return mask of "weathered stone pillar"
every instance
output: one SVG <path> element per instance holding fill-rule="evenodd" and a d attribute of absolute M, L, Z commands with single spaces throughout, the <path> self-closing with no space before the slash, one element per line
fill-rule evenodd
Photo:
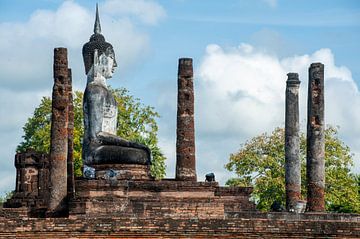
<path fill-rule="evenodd" d="M 299 78 L 297 73 L 287 73 L 288 78 L 286 84 L 286 102 L 285 125 L 285 173 L 286 195 L 286 207 L 288 211 L 294 211 L 297 204 L 301 197 L 301 167 L 299 153 L 300 149 L 299 130 L 299 89 L 300 83 Z"/>
<path fill-rule="evenodd" d="M 324 191 L 325 187 L 325 164 L 324 160 L 325 152 L 325 146 L 324 139 L 325 139 L 324 130 L 324 65 L 320 63 L 312 63 L 309 69 L 308 100 L 307 138 L 307 211 L 324 211 L 325 209 Z"/>
<path fill-rule="evenodd" d="M 48 210 L 48 215 L 54 215 L 61 214 L 66 207 L 67 187 L 67 169 L 68 147 L 68 105 L 69 101 L 68 88 L 68 82 L 69 76 L 67 54 L 67 48 L 54 48 L 54 63 L 53 67 L 54 75 L 54 83 L 52 97 L 51 145 L 50 146 L 50 194 Z"/>
<path fill-rule="evenodd" d="M 72 76 L 71 69 L 68 69 L 68 101 L 69 99 L 68 108 L 68 146 L 67 167 L 67 175 L 68 197 L 71 198 L 74 196 L 75 192 L 74 168 L 73 155 L 74 133 L 74 108 L 73 104 L 72 83 Z"/>
<path fill-rule="evenodd" d="M 180 58 L 178 68 L 178 95 L 177 118 L 177 131 L 176 154 L 176 180 L 193 181 L 197 180 L 196 172 L 195 153 L 194 115 L 194 101 L 193 78 L 193 73 L 192 58 Z"/>

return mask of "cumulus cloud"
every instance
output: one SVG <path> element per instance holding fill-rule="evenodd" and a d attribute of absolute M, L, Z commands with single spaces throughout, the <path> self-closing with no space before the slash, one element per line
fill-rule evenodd
<path fill-rule="evenodd" d="M 278 0 L 262 0 L 262 2 L 266 3 L 268 5 L 273 8 L 275 8 L 276 7 L 278 2 L 276 1 Z"/>
<path fill-rule="evenodd" d="M 91 17 L 88 11 L 79 5 L 71 1 L 65 1 L 56 11 L 42 10 L 38 10 L 33 13 L 27 22 L 16 22 L 0 23 L 0 32 L 7 32 L 0 38 L 0 51 L 5 57 L 0 58 L 0 76 L 2 80 L 2 86 L 10 89 L 25 90 L 29 88 L 37 89 L 48 87 L 47 82 L 51 81 L 52 71 L 52 52 L 54 47 L 61 46 L 65 46 L 69 48 L 80 48 L 82 42 L 86 40 L 85 36 L 89 35 L 91 31 Z"/>
<path fill-rule="evenodd" d="M 335 64 L 334 56 L 330 49 L 321 49 L 309 55 L 303 55 L 280 58 L 256 48 L 248 44 L 241 44 L 237 47 L 226 49 L 218 45 L 213 44 L 207 46 L 205 54 L 197 72 L 196 81 L 196 112 L 197 138 L 197 156 L 198 170 L 200 177 L 207 172 L 215 171 L 218 180 L 224 183 L 229 176 L 222 167 L 228 160 L 229 154 L 238 150 L 241 143 L 263 132 L 271 132 L 276 126 L 284 126 L 285 84 L 288 72 L 298 72 L 301 80 L 300 97 L 300 122 L 306 127 L 306 114 L 308 67 L 312 62 L 322 62 L 325 66 L 325 90 L 326 123 L 340 126 L 340 136 L 351 148 L 354 153 L 360 152 L 360 125 L 356 124 L 360 119 L 360 112 L 356 109 L 360 109 L 360 93 L 353 79 L 349 69 Z M 358 153 L 355 158 L 357 172 L 360 168 L 360 157 Z"/>
<path fill-rule="evenodd" d="M 282 92 L 283 88 L 282 79 L 285 74 L 284 70 L 281 66 L 279 60 L 272 56 L 257 52 L 251 45 L 241 44 L 241 45 L 226 52 L 220 47 L 216 45 L 209 45 L 206 50 L 206 56 L 199 69 L 200 86 L 199 93 L 199 119 L 202 124 L 198 126 L 201 131 L 205 129 L 215 133 L 218 132 L 224 132 L 232 134 L 236 132 L 245 135 L 262 132 L 275 122 L 281 122 L 281 106 L 283 98 Z M 208 109 L 209 106 L 221 105 L 220 109 L 212 110 Z M 263 116 L 264 112 L 267 116 L 268 120 L 264 121 Z M 207 107 L 202 107 L 203 103 Z"/>
<path fill-rule="evenodd" d="M 111 14 L 120 14 L 130 16 L 135 16 L 139 18 L 143 23 L 153 25 L 158 23 L 158 21 L 166 16 L 166 13 L 163 7 L 157 3 L 153 1 L 137 0 L 124 0 L 120 1 L 114 0 L 109 0 L 103 5 L 104 10 Z"/>
<path fill-rule="evenodd" d="M 45 10 L 37 10 L 32 14 L 27 22 L 12 22 L 0 23 L 0 31 L 5 33 L 0 39 L 0 51 L 4 57 L 0 58 L 0 77 L 2 80 L 2 87 L 13 89 L 21 90 L 48 88 L 52 77 L 52 52 L 54 47 L 63 46 L 68 48 L 69 52 L 70 65 L 73 69 L 75 84 L 81 84 L 80 79 L 84 78 L 81 54 L 82 45 L 87 41 L 92 33 L 94 18 L 94 10 L 90 10 L 80 5 L 73 1 L 65 1 L 55 11 Z M 148 45 L 148 38 L 147 34 L 138 30 L 131 19 L 121 13 L 126 10 L 133 11 L 137 2 L 140 5 L 139 12 L 134 12 L 133 16 L 142 19 L 158 20 L 156 11 L 157 7 L 162 9 L 160 6 L 150 2 L 148 7 L 146 1 L 131 1 L 127 4 L 121 4 L 122 11 L 118 11 L 111 15 L 108 11 L 100 9 L 100 17 L 102 25 L 103 34 L 108 42 L 112 43 L 121 61 L 120 74 L 123 74 L 130 67 L 147 51 Z M 144 17 L 144 13 L 147 8 L 154 16 L 151 18 L 150 16 Z M 111 6 L 113 0 L 103 3 L 107 6 Z M 113 6 L 113 11 L 117 10 L 117 6 Z"/>

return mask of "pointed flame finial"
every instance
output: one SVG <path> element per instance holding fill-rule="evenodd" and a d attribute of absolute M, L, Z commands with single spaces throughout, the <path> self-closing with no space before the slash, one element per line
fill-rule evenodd
<path fill-rule="evenodd" d="M 96 4 L 96 17 L 94 27 L 94 33 L 97 34 L 101 34 L 101 29 L 99 15 L 98 8 L 98 4 Z"/>

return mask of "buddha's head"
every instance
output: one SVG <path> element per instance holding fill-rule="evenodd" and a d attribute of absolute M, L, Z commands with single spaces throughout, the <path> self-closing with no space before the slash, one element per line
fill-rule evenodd
<path fill-rule="evenodd" d="M 106 78 L 111 78 L 112 74 L 114 70 L 117 65 L 115 58 L 115 53 L 113 47 L 110 43 L 106 42 L 104 37 L 101 33 L 101 29 L 98 11 L 98 7 L 96 5 L 96 17 L 94 27 L 94 34 L 90 38 L 88 43 L 84 44 L 82 51 L 86 75 L 88 75 L 91 68 L 94 64 L 95 55 L 95 51 L 97 51 L 97 55 L 100 62 L 101 57 L 101 64 L 105 63 L 108 64 L 112 63 L 110 72 L 106 72 L 106 75 L 102 75 Z M 109 74 L 107 74 L 110 73 L 110 77 Z"/>
<path fill-rule="evenodd" d="M 117 65 L 115 59 L 115 55 L 113 49 L 109 47 L 110 48 L 107 48 L 105 52 L 104 52 L 99 55 L 97 50 L 96 48 L 94 53 L 93 68 L 93 72 L 87 74 L 93 74 L 93 76 L 98 77 L 99 75 L 107 79 L 111 78 Z"/>

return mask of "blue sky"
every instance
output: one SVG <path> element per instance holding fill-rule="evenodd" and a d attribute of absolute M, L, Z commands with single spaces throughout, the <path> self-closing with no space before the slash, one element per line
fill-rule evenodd
<path fill-rule="evenodd" d="M 146 104 L 154 106 L 162 117 L 158 120 L 160 143 L 168 159 L 168 178 L 174 175 L 175 153 L 176 101 L 176 85 L 177 61 L 179 57 L 194 57 L 195 79 L 197 155 L 198 179 L 202 180 L 205 173 L 213 170 L 222 184 L 231 176 L 223 167 L 229 155 L 237 150 L 241 143 L 262 132 L 270 132 L 274 127 L 284 125 L 284 92 L 286 73 L 290 71 L 299 72 L 302 81 L 300 99 L 301 103 L 300 116 L 302 127 L 306 124 L 306 108 L 307 68 L 311 62 L 318 61 L 325 62 L 326 80 L 326 122 L 340 126 L 340 136 L 354 151 L 356 164 L 355 171 L 360 172 L 360 94 L 358 89 L 360 82 L 359 56 L 360 52 L 360 1 L 352 0 L 313 1 L 299 0 L 228 0 L 224 1 L 208 0 L 204 1 L 176 0 L 108 0 L 99 2 L 102 33 L 114 46 L 119 66 L 110 83 L 113 87 L 126 87 Z M 28 1 L 24 0 L 0 0 L 0 53 L 3 57 L 0 61 L 0 103 L 5 106 L 0 110 L 0 158 L 1 164 L 0 175 L 3 179 L 0 185 L 0 192 L 13 189 L 15 173 L 13 166 L 15 148 L 21 139 L 21 128 L 43 95 L 50 95 L 52 84 L 52 48 L 60 46 L 68 47 L 70 66 L 73 70 L 74 87 L 79 90 L 85 89 L 85 77 L 81 56 L 81 48 L 92 33 L 96 1 L 82 0 L 67 1 L 49 0 Z"/>

